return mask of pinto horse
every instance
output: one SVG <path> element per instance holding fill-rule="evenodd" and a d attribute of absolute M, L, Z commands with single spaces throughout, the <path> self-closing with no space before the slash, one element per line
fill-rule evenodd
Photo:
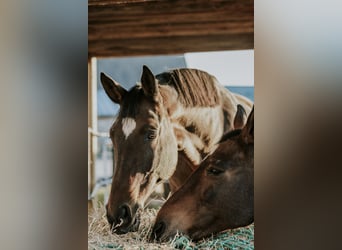
<path fill-rule="evenodd" d="M 111 190 L 108 202 L 106 206 L 108 221 L 113 231 L 120 234 L 136 230 L 140 220 L 136 216 L 138 208 L 143 208 L 146 201 L 158 184 L 169 180 L 172 192 L 178 188 L 192 172 L 195 169 L 185 169 L 190 161 L 194 167 L 211 151 L 211 147 L 217 143 L 224 132 L 232 130 L 237 104 L 241 104 L 248 111 L 252 108 L 252 104 L 248 99 L 230 92 L 217 82 L 216 78 L 203 71 L 192 69 L 177 69 L 154 76 L 148 67 L 144 66 L 141 78 L 141 83 L 134 86 L 129 90 L 124 89 L 121 85 L 103 73 L 99 76 L 106 93 L 113 102 L 120 105 L 119 113 L 109 132 L 114 148 L 114 171 Z"/>
<path fill-rule="evenodd" d="M 178 231 L 179 232 L 186 234 L 194 240 L 199 240 L 214 233 L 251 224 L 254 220 L 254 108 L 248 118 L 247 124 L 243 128 L 232 131 L 223 136 L 215 151 L 202 161 L 200 165 L 193 173 L 182 187 L 175 192 L 166 202 L 162 207 L 158 213 L 151 237 L 152 240 L 164 241 L 174 237 Z"/>

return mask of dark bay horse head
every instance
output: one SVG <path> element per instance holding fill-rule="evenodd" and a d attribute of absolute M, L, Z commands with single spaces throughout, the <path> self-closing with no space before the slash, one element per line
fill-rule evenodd
<path fill-rule="evenodd" d="M 158 82 L 150 70 L 144 65 L 141 80 L 141 85 L 136 85 L 128 91 L 103 73 L 101 73 L 101 81 L 106 92 L 112 101 L 120 105 L 120 110 L 118 116 L 110 130 L 110 135 L 114 149 L 114 164 L 115 166 L 110 195 L 107 206 L 107 218 L 113 229 L 117 233 L 125 233 L 135 229 L 138 224 L 138 220 L 135 215 L 139 207 L 143 207 L 146 200 L 150 195 L 158 183 L 166 180 L 172 175 L 177 163 L 178 152 L 177 151 L 177 143 L 169 116 L 170 108 L 171 110 L 177 101 L 171 98 L 167 99 L 162 97 L 169 90 L 165 87 L 161 93 L 162 86 L 158 86 Z"/>
<path fill-rule="evenodd" d="M 183 186 L 170 197 L 158 213 L 151 237 L 152 240 L 164 241 L 174 237 L 178 231 L 179 232 L 186 234 L 194 240 L 199 240 L 212 234 L 220 232 L 224 230 L 248 225 L 254 221 L 254 128 L 254 108 L 253 108 L 244 127 L 225 134 L 212 154 L 205 158 Z M 237 118 L 242 114 L 238 108 Z M 234 122 L 236 125 L 241 124 L 241 121 Z"/>

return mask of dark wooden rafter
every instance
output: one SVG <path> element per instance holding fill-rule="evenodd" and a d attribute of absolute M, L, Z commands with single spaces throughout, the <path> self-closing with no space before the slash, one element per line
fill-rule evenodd
<path fill-rule="evenodd" d="M 139 0 L 127 1 L 99 0 L 89 0 L 89 31 L 88 37 L 89 45 L 89 57 L 104 57 L 144 55 L 177 54 L 188 52 L 202 51 L 225 50 L 254 49 L 254 2 L 249 0 L 216 0 L 212 1 L 196 0 L 151 0 L 143 1 Z"/>

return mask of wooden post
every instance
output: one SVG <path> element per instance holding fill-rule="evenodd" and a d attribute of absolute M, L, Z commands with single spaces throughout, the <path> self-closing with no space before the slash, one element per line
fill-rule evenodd
<path fill-rule="evenodd" d="M 95 165 L 97 149 L 97 140 L 96 136 L 93 136 L 92 131 L 97 131 L 97 61 L 95 57 L 90 57 L 92 58 L 88 58 L 88 195 L 90 195 L 95 185 Z"/>

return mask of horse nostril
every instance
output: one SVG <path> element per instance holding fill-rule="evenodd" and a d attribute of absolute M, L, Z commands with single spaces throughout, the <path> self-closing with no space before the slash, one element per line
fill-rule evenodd
<path fill-rule="evenodd" d="M 121 219 L 125 219 L 129 218 L 130 214 L 130 211 L 129 213 L 130 208 L 126 205 L 122 205 L 119 209 L 118 214 L 118 218 Z"/>
<path fill-rule="evenodd" d="M 166 227 L 166 224 L 162 221 L 161 221 L 156 224 L 155 225 L 153 229 L 152 236 L 156 240 L 160 240 L 161 237 L 165 231 Z"/>

